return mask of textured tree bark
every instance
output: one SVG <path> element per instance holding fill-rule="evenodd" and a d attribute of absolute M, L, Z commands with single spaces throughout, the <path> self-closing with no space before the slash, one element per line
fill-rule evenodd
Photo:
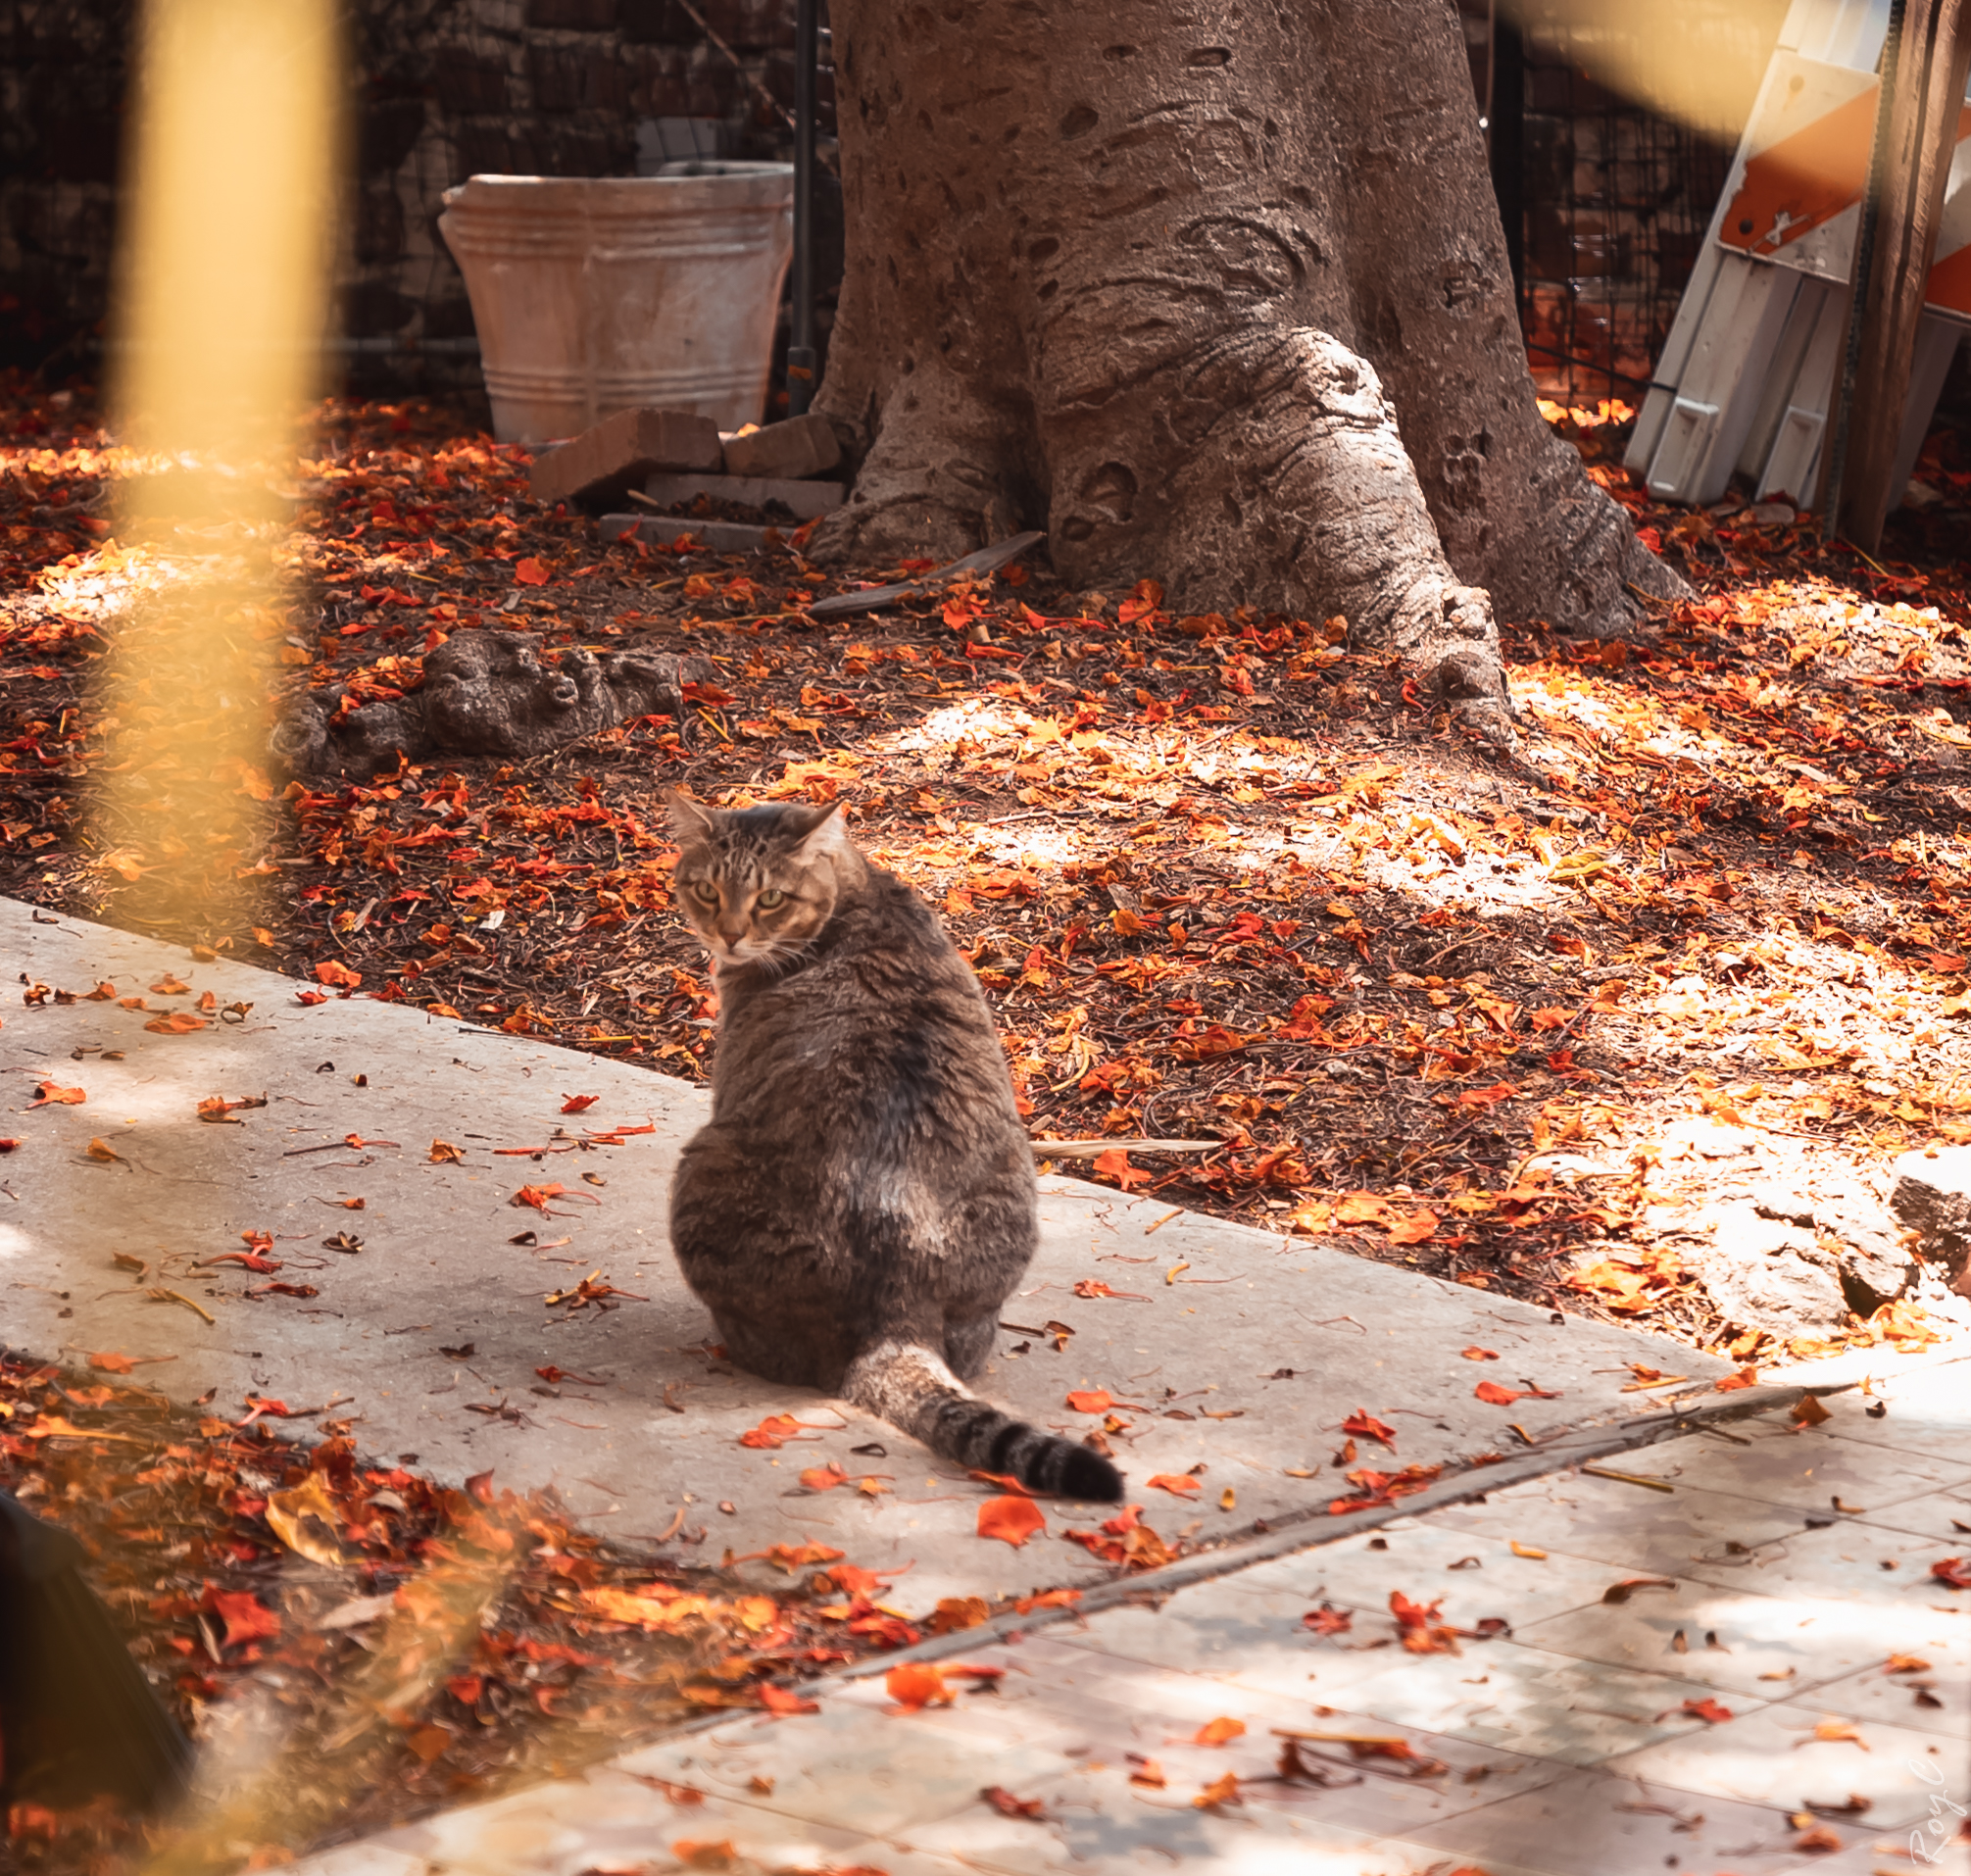
<path fill-rule="evenodd" d="M 1682 588 L 1537 415 L 1456 18 L 1447 0 L 832 0 L 850 253 L 819 410 L 834 420 L 859 468 L 854 497 L 817 531 L 812 551 L 838 559 L 959 554 L 1021 525 L 1046 527 L 1056 569 L 1078 584 L 1156 576 L 1181 611 L 1255 607 L 1350 619 L 1353 643 L 1396 650 L 1482 735 L 1510 739 L 1492 604 L 1573 630 L 1612 629 L 1637 612 L 1627 586 L 1665 594 Z"/>

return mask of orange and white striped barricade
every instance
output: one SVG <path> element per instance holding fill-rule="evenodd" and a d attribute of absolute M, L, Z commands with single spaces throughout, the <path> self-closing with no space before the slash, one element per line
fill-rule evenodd
<path fill-rule="evenodd" d="M 1750 478 L 1757 496 L 1811 500 L 1837 370 L 1872 139 L 1889 0 L 1794 0 L 1624 459 L 1657 498 L 1704 504 L 1718 500 L 1735 470 Z M 1971 321 L 1971 108 L 1962 113 L 1898 450 L 1897 487 L 1907 481 L 1955 350 Z"/>

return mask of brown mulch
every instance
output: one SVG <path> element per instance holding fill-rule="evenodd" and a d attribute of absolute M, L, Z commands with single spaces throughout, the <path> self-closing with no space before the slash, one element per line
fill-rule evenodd
<path fill-rule="evenodd" d="M 1621 1239 L 1643 1173 L 1586 1204 L 1520 1171 L 1533 1151 L 1574 1141 L 1643 1147 L 1655 1120 L 1703 1106 L 1870 1155 L 1971 1132 L 1963 1029 L 1966 855 L 1954 832 L 1971 784 L 1971 563 L 1964 560 L 1971 450 L 1941 429 L 1880 561 L 1821 542 L 1811 523 L 1750 525 L 1734 514 L 1652 510 L 1619 467 L 1620 425 L 1553 415 L 1699 590 L 1619 640 L 1575 642 L 1519 622 L 1504 631 L 1528 762 L 1502 768 L 1454 738 L 1383 660 L 1343 650 L 1340 621 L 1168 614 L 1156 587 L 1087 594 L 1020 567 L 938 600 L 819 625 L 804 610 L 815 596 L 922 569 L 920 564 L 825 572 L 789 551 L 755 558 L 599 545 L 594 523 L 530 502 L 523 451 L 458 434 L 442 409 L 328 404 L 296 477 L 286 607 L 252 632 L 276 653 L 271 691 L 339 683 L 360 700 L 409 688 L 440 634 L 498 626 L 533 634 L 547 658 L 568 645 L 694 651 L 719 668 L 681 723 L 647 718 L 530 765 L 428 764 L 377 786 L 312 789 L 241 764 L 237 779 L 161 765 L 168 804 L 225 794 L 261 827 L 203 864 L 195 916 L 158 899 L 187 869 L 107 797 L 91 822 L 96 771 L 164 747 L 139 724 L 104 726 L 88 683 L 119 611 L 187 545 L 168 531 L 124 545 L 103 539 L 112 482 L 80 397 L 63 412 L 12 385 L 5 562 L 0 568 L 0 890 L 261 962 L 356 990 L 701 1077 L 715 1005 L 702 954 L 668 907 L 665 787 L 720 802 L 843 799 L 860 842 L 936 902 L 988 987 L 1035 1134 L 1216 1139 L 1205 1157 L 1110 1156 L 1096 1177 L 1537 1300 L 1601 1308 L 1572 1270 L 1579 1246 Z M 1735 1048 L 1713 1057 L 1718 1006 L 1751 973 L 1763 992 Z M 1700 1297 L 1678 1293 L 1662 1325 L 1696 1337 L 1718 1331 Z"/>

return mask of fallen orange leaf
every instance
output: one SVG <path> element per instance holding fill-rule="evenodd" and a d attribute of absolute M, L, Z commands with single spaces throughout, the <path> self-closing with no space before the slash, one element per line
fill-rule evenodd
<path fill-rule="evenodd" d="M 1110 1149 L 1096 1157 L 1092 1164 L 1095 1171 L 1111 1179 L 1126 1192 L 1140 1185 L 1152 1183 L 1157 1176 L 1154 1172 L 1132 1165 L 1126 1153 L 1119 1149 Z"/>
<path fill-rule="evenodd" d="M 1387 1222 L 1388 1242 L 1395 1244 L 1413 1244 L 1425 1242 L 1435 1234 L 1440 1221 L 1435 1213 L 1427 1209 L 1420 1209 L 1414 1212 L 1392 1219 Z"/>
<path fill-rule="evenodd" d="M 891 1699 L 907 1711 L 919 1711 L 929 1704 L 952 1704 L 956 1693 L 946 1685 L 942 1672 L 934 1665 L 922 1662 L 901 1664 L 889 1670 L 885 1678 L 885 1688 Z"/>
<path fill-rule="evenodd" d="M 980 1506 L 977 1518 L 976 1533 L 980 1538 L 1003 1541 L 1017 1549 L 1046 1528 L 1044 1515 L 1032 1500 L 1010 1495 L 985 1501 Z"/>
<path fill-rule="evenodd" d="M 156 1017 L 142 1026 L 148 1032 L 167 1034 L 186 1034 L 211 1026 L 209 1019 L 181 1012 L 174 1012 Z"/>
<path fill-rule="evenodd" d="M 1051 1607 L 1069 1606 L 1081 1600 L 1081 1593 L 1078 1589 L 1060 1588 L 1018 1599 L 1013 1604 L 1015 1611 L 1022 1614 L 1031 1612 L 1035 1607 Z"/>
<path fill-rule="evenodd" d="M 1193 1737 L 1190 1743 L 1203 1746 L 1219 1746 L 1244 1735 L 1248 1729 L 1243 1721 L 1220 1715 L 1206 1723 Z"/>
<path fill-rule="evenodd" d="M 1150 1477 L 1146 1482 L 1149 1488 L 1162 1489 L 1182 1498 L 1189 1499 L 1198 1496 L 1203 1489 L 1198 1480 L 1188 1475 L 1175 1475 L 1159 1473 Z"/>
<path fill-rule="evenodd" d="M 1004 1787 L 991 1786 L 981 1789 L 980 1797 L 1003 1815 L 1039 1821 L 1045 1817 L 1045 1801 L 1039 1799 L 1021 1800 Z"/>
<path fill-rule="evenodd" d="M 818 1703 L 771 1683 L 763 1683 L 758 1690 L 762 1704 L 770 1712 L 785 1716 L 818 1711 Z"/>
<path fill-rule="evenodd" d="M 405 1736 L 405 1744 L 412 1753 L 426 1764 L 432 1763 L 448 1750 L 455 1737 L 447 1728 L 434 1724 L 428 1724 L 417 1728 Z"/>
<path fill-rule="evenodd" d="M 1396 1450 L 1396 1437 L 1393 1429 L 1363 1409 L 1358 1408 L 1342 1423 L 1342 1430 L 1347 1434 L 1372 1438 L 1391 1450 Z"/>
<path fill-rule="evenodd" d="M 982 1597 L 941 1598 L 925 1626 L 932 1635 L 958 1632 L 978 1626 L 990 1619 L 991 1606 Z"/>
<path fill-rule="evenodd" d="M 1391 1592 L 1389 1606 L 1398 1623 L 1401 1642 L 1405 1651 L 1416 1654 L 1440 1653 L 1458 1654 L 1454 1631 L 1440 1619 L 1441 1598 L 1426 1604 L 1414 1603 L 1401 1592 Z"/>
<path fill-rule="evenodd" d="M 779 1544 L 769 1546 L 766 1552 L 760 1554 L 791 1574 L 814 1564 L 833 1562 L 845 1555 L 842 1551 L 816 1541 L 810 1541 L 798 1546 Z"/>
<path fill-rule="evenodd" d="M 1065 1405 L 1075 1411 L 1092 1414 L 1104 1412 L 1116 1404 L 1105 1390 L 1070 1391 L 1065 1397 Z"/>
<path fill-rule="evenodd" d="M 249 1641 L 273 1638 L 281 1632 L 281 1617 L 263 1605 L 251 1592 L 210 1591 L 206 1600 L 212 1612 L 220 1616 L 224 1625 L 223 1644 L 228 1647 Z"/>
<path fill-rule="evenodd" d="M 774 1450 L 795 1438 L 803 1431 L 819 1431 L 823 1429 L 809 1426 L 790 1415 L 776 1414 L 767 1416 L 760 1423 L 739 1436 L 739 1444 L 749 1448 Z"/>
<path fill-rule="evenodd" d="M 26 1105 L 31 1109 L 46 1105 L 80 1105 L 86 1102 L 86 1093 L 81 1087 L 64 1088 L 49 1080 L 38 1083 L 38 1098 Z"/>
<path fill-rule="evenodd" d="M 724 1869 L 733 1864 L 739 1855 L 730 1840 L 707 1841 L 679 1839 L 671 1847 L 673 1855 L 686 1867 L 708 1869 Z"/>
<path fill-rule="evenodd" d="M 1235 1773 L 1227 1772 L 1205 1788 L 1191 1802 L 1194 1808 L 1214 1809 L 1223 1804 L 1243 1802 L 1238 1791 L 1239 1782 Z"/>

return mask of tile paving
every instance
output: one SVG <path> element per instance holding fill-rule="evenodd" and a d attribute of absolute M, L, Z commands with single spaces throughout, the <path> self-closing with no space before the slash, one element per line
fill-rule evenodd
<path fill-rule="evenodd" d="M 1183 1588 L 962 1651 L 1005 1677 L 942 1709 L 896 1711 L 879 1674 L 830 1685 L 816 1714 L 773 1722 L 752 1716 L 648 1746 L 603 1768 L 329 1851 L 299 1867 L 309 1876 L 567 1876 L 692 1867 L 693 1845 L 729 1844 L 734 1871 L 885 1870 L 888 1876 L 1106 1876 L 1196 1865 L 1219 1876 L 1971 1876 L 1971 1842 L 1951 1841 L 1971 1801 L 1971 1597 L 1929 1575 L 1929 1564 L 1971 1550 L 1949 1518 L 1971 1480 L 1954 1435 L 1971 1390 L 1971 1362 L 1958 1358 L 1878 1387 L 1890 1412 L 1875 1420 L 1863 1395 L 1836 1396 L 1824 1427 L 1744 1422 L 1736 1443 L 1697 1434 L 1635 1454 L 1626 1468 L 1670 1482 L 1669 1494 L 1572 1471 Z M 1462 1627 L 1501 1614 L 1510 1637 L 1460 1640 L 1458 1654 L 1404 1652 L 1388 1610 L 1396 1589 Z M 1343 1633 L 1315 1635 L 1301 1618 L 1324 1601 L 1351 1619 Z M 980 1799 L 989 1785 L 1040 1805 L 1039 1816 L 1005 1815 Z M 1222 1745 L 1198 1744 L 1200 1728 L 1222 1715 L 1246 1729 Z M 1653 1574 L 1670 1584 L 1604 1601 L 1612 1584 Z M 1292 1777 L 1280 1761 L 1281 1732 L 1306 1735 Z M 695 1787 L 704 1802 L 679 1807 L 663 1785 Z M 1225 1773 L 1237 1780 L 1228 1800 L 1201 1802 Z"/>

